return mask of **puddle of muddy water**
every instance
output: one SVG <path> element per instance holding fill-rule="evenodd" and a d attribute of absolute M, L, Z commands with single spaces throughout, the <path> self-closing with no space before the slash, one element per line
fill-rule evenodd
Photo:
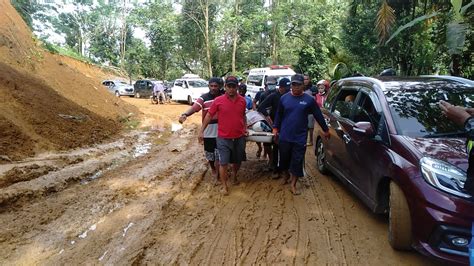
<path fill-rule="evenodd" d="M 138 136 L 137 144 L 133 147 L 132 152 L 132 156 L 133 158 L 137 158 L 142 156 L 146 154 L 151 150 L 152 144 L 149 142 L 145 142 L 146 139 L 147 141 L 148 133 L 149 132 L 144 132 Z"/>
<path fill-rule="evenodd" d="M 171 126 L 171 131 L 174 132 L 181 130 L 183 127 L 181 124 L 172 123 Z"/>
<path fill-rule="evenodd" d="M 127 225 L 128 226 L 123 229 L 123 233 L 122 235 L 124 238 L 127 232 L 134 224 L 135 223 L 131 222 Z"/>
<path fill-rule="evenodd" d="M 108 252 L 108 251 L 109 250 L 105 251 L 101 257 L 100 256 L 98 260 L 101 261 L 103 260 Z"/>
<path fill-rule="evenodd" d="M 95 231 L 97 227 L 97 226 L 98 225 L 94 224 L 92 225 L 85 231 L 80 235 L 78 237 L 82 239 L 85 239 L 90 231 Z"/>

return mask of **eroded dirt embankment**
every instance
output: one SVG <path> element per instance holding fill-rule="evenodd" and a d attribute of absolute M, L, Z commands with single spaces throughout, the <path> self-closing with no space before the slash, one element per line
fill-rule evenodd
<path fill-rule="evenodd" d="M 265 170 L 265 162 L 255 157 L 256 146 L 252 143 L 247 146 L 248 161 L 243 164 L 239 175 L 240 185 L 231 187 L 229 196 L 223 196 L 213 184 L 210 172 L 205 163 L 202 148 L 196 141 L 196 129 L 201 117 L 190 117 L 182 131 L 170 132 L 169 123 L 176 120 L 188 106 L 176 104 L 155 107 L 145 100 L 125 99 L 145 113 L 142 130 L 130 132 L 114 142 L 72 152 L 46 155 L 15 164 L 0 165 L 0 177 L 9 176 L 10 180 L 0 182 L 0 197 L 2 204 L 0 215 L 0 261 L 6 264 L 206 264 L 294 264 L 321 265 L 325 264 L 376 265 L 426 265 L 434 263 L 414 252 L 394 252 L 387 242 L 387 225 L 385 217 L 373 215 L 347 190 L 333 178 L 320 175 L 313 166 L 312 150 L 308 150 L 306 167 L 307 177 L 300 183 L 303 194 L 295 197 L 277 180 L 272 180 Z M 11 180 L 12 176 L 19 173 L 23 180 Z"/>
<path fill-rule="evenodd" d="M 101 85 L 101 80 L 113 78 L 116 74 L 105 72 L 99 67 L 49 52 L 42 48 L 39 41 L 34 38 L 30 30 L 8 0 L 0 0 L 0 163 L 23 159 L 45 151 L 64 150 L 86 146 L 113 138 L 123 125 L 119 122 L 132 114 L 137 114 L 139 110 L 115 97 Z"/>

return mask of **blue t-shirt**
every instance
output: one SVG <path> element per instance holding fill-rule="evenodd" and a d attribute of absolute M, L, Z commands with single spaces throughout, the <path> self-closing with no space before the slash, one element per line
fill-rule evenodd
<path fill-rule="evenodd" d="M 308 115 L 312 114 L 324 131 L 327 131 L 328 129 L 322 114 L 313 97 L 304 93 L 299 96 L 295 96 L 290 93 L 286 93 L 285 95 L 281 96 L 277 112 L 275 116 L 274 127 L 278 128 L 279 132 L 279 139 L 288 142 L 293 142 L 302 144 L 306 144 L 308 120 Z"/>
<path fill-rule="evenodd" d="M 253 108 L 253 104 L 252 100 L 249 96 L 245 96 L 246 104 L 246 108 L 247 110 L 251 110 Z"/>

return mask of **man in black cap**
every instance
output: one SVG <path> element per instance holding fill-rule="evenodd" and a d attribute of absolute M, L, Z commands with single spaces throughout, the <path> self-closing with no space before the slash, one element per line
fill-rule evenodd
<path fill-rule="evenodd" d="M 198 138 L 202 143 L 206 128 L 213 117 L 217 116 L 218 123 L 217 146 L 220 164 L 219 169 L 219 173 L 223 187 L 224 196 L 228 194 L 227 171 L 228 164 L 232 164 L 232 174 L 231 178 L 234 184 L 238 184 L 237 177 L 237 173 L 240 167 L 242 161 L 246 160 L 245 147 L 245 137 L 247 133 L 246 118 L 245 114 L 246 110 L 246 102 L 244 98 L 237 93 L 238 80 L 233 76 L 228 76 L 225 81 L 225 94 L 220 96 L 215 99 L 204 119 L 202 125 Z"/>
<path fill-rule="evenodd" d="M 290 80 L 287 78 L 282 78 L 278 84 L 278 90 L 274 93 L 270 94 L 259 106 L 257 110 L 265 116 L 268 122 L 272 125 L 275 118 L 275 116 L 281 96 L 289 92 L 290 88 Z M 279 178 L 278 159 L 279 159 L 278 152 L 278 145 L 276 142 L 272 142 L 270 157 L 269 159 L 272 170 L 273 171 L 272 176 L 275 179 Z M 270 109 L 270 112 L 267 110 Z"/>
<path fill-rule="evenodd" d="M 215 98 L 221 95 L 221 88 L 222 78 L 214 77 L 209 80 L 209 92 L 202 95 L 194 102 L 192 106 L 179 117 L 179 122 L 182 123 L 186 121 L 187 117 L 193 115 L 193 114 L 202 110 L 202 119 L 203 121 L 207 113 Z M 203 135 L 203 139 L 205 155 L 206 159 L 207 159 L 212 170 L 212 173 L 215 178 L 216 184 L 219 180 L 218 175 L 219 161 L 216 141 L 217 135 L 217 116 L 214 116 L 210 122 Z"/>
<path fill-rule="evenodd" d="M 324 137 L 329 138 L 329 131 L 322 114 L 314 98 L 309 95 L 304 93 L 304 76 L 300 74 L 294 74 L 291 79 L 291 92 L 281 96 L 277 112 L 275 116 L 273 132 L 278 139 L 280 160 L 279 161 L 279 168 L 283 171 L 288 171 L 291 178 L 291 191 L 295 196 L 300 193 L 296 188 L 296 184 L 299 177 L 303 177 L 303 170 L 304 156 L 306 149 L 306 134 L 308 122 L 308 115 L 312 114 L 321 127 L 323 131 L 322 133 Z"/>

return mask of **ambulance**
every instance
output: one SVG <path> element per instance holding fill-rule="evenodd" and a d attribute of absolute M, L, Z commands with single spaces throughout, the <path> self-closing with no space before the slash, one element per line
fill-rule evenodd
<path fill-rule="evenodd" d="M 278 80 L 284 77 L 289 78 L 296 73 L 287 65 L 273 65 L 263 68 L 259 68 L 251 69 L 249 72 L 246 83 L 247 87 L 247 94 L 254 98 L 258 91 L 265 89 L 264 88 L 265 83 L 269 77 L 274 77 Z"/>

